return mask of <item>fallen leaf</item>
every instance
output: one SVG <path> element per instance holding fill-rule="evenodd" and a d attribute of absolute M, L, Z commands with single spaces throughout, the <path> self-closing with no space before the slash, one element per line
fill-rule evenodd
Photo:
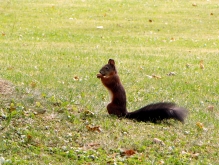
<path fill-rule="evenodd" d="M 203 127 L 203 124 L 201 122 L 197 122 L 196 125 L 201 128 Z"/>
<path fill-rule="evenodd" d="M 79 79 L 79 77 L 78 76 L 74 76 L 73 80 L 78 81 Z"/>
<path fill-rule="evenodd" d="M 33 138 L 32 135 L 28 134 L 26 135 L 27 139 L 28 144 L 32 139 Z"/>
<path fill-rule="evenodd" d="M 100 144 L 98 143 L 92 143 L 84 145 L 82 148 L 79 148 L 83 150 L 97 149 L 99 148 Z"/>
<path fill-rule="evenodd" d="M 91 143 L 87 145 L 91 147 L 99 146 L 101 144 L 97 143 Z"/>
<path fill-rule="evenodd" d="M 155 138 L 154 137 L 153 142 L 157 144 L 165 145 L 165 143 L 161 140 L 157 138 Z"/>
<path fill-rule="evenodd" d="M 207 110 L 212 111 L 214 110 L 214 106 L 210 105 L 207 107 Z"/>
<path fill-rule="evenodd" d="M 7 70 L 13 70 L 15 68 L 13 66 L 9 66 L 8 68 L 7 66 Z"/>
<path fill-rule="evenodd" d="M 175 72 L 171 72 L 166 75 L 170 76 L 175 76 L 176 75 Z"/>
<path fill-rule="evenodd" d="M 192 156 L 190 157 L 195 158 L 199 158 L 197 157 L 201 154 L 197 153 L 195 153 L 190 155 Z"/>
<path fill-rule="evenodd" d="M 89 131 L 93 131 L 94 133 L 94 131 L 101 132 L 103 131 L 101 130 L 100 126 L 93 126 L 87 125 L 86 127 Z"/>
<path fill-rule="evenodd" d="M 198 5 L 195 3 L 193 3 L 192 6 L 196 7 Z"/>
<path fill-rule="evenodd" d="M 14 103 L 11 103 L 10 106 L 10 112 L 14 111 L 15 109 L 16 111 L 16 107 Z"/>
<path fill-rule="evenodd" d="M 187 155 L 192 157 L 193 158 L 199 158 L 197 157 L 201 154 L 197 153 L 191 153 L 184 151 L 182 151 L 181 154 L 183 155 Z"/>
<path fill-rule="evenodd" d="M 125 152 L 126 156 L 130 156 L 135 154 L 136 152 L 135 151 L 131 149 L 132 150 L 126 150 Z"/>
<path fill-rule="evenodd" d="M 160 160 L 159 163 L 160 164 L 162 165 L 166 163 L 162 160 Z"/>
<path fill-rule="evenodd" d="M 129 156 L 127 157 L 134 155 L 136 152 L 134 150 L 130 149 L 131 150 L 121 150 L 120 152 L 121 156 Z"/>
<path fill-rule="evenodd" d="M 196 124 L 198 128 L 203 130 L 204 128 L 204 127 L 203 123 L 199 122 L 196 123 Z"/>
<path fill-rule="evenodd" d="M 186 66 L 188 68 L 190 68 L 191 65 L 187 63 Z"/>
<path fill-rule="evenodd" d="M 55 103 L 54 101 L 53 106 L 57 106 L 60 107 L 61 106 L 61 102 L 59 101 L 56 102 Z"/>
<path fill-rule="evenodd" d="M 114 164 L 115 164 L 113 160 L 110 160 L 106 162 L 107 165 Z"/>
<path fill-rule="evenodd" d="M 202 61 L 201 59 L 200 64 L 200 69 L 204 69 L 203 59 Z"/>
<path fill-rule="evenodd" d="M 152 77 L 157 79 L 161 79 L 161 77 L 153 74 Z"/>
<path fill-rule="evenodd" d="M 189 155 L 189 153 L 185 151 L 182 151 L 181 154 L 184 155 Z"/>
<path fill-rule="evenodd" d="M 88 110 L 85 110 L 84 113 L 85 115 L 89 115 L 93 116 L 94 114 L 94 113 Z"/>
<path fill-rule="evenodd" d="M 35 81 L 32 81 L 30 84 L 32 88 L 35 88 L 37 84 Z"/>

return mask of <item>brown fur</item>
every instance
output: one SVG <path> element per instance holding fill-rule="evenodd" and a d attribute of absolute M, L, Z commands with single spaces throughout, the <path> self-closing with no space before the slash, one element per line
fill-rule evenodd
<path fill-rule="evenodd" d="M 126 108 L 126 93 L 124 88 L 117 73 L 117 71 L 115 65 L 115 61 L 111 59 L 109 59 L 108 64 L 104 65 L 100 70 L 98 75 L 97 73 L 97 78 L 101 79 L 103 85 L 108 89 L 109 93 L 111 96 L 111 102 L 107 105 L 107 109 L 109 114 L 113 114 L 119 117 L 124 117 L 141 121 L 148 121 L 155 122 L 158 120 L 168 119 L 172 118 L 180 121 L 183 122 L 187 114 L 187 110 L 183 108 L 179 107 L 178 107 L 173 103 L 162 102 L 148 105 L 136 111 L 132 112 L 129 113 Z"/>

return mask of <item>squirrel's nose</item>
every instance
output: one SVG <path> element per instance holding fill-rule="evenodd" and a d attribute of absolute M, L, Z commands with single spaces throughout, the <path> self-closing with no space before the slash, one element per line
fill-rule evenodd
<path fill-rule="evenodd" d="M 103 75 L 104 75 L 104 72 L 100 70 L 99 73 Z"/>

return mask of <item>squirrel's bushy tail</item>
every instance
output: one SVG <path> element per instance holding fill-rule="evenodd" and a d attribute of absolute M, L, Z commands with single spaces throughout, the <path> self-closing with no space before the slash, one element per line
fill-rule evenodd
<path fill-rule="evenodd" d="M 178 120 L 183 123 L 187 115 L 187 110 L 184 108 L 179 107 L 174 104 L 175 103 L 163 102 L 159 102 L 161 103 L 150 104 L 136 111 L 132 112 L 128 112 L 126 116 L 125 117 L 130 119 L 134 119 L 138 121 L 146 121 L 155 122 L 166 119 L 173 119 Z"/>

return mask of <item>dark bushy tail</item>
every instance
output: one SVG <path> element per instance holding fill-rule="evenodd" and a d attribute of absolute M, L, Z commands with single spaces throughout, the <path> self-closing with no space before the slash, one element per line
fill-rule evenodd
<path fill-rule="evenodd" d="M 133 112 L 129 112 L 126 116 L 126 118 L 138 120 L 136 121 L 142 121 L 147 122 L 145 121 L 155 122 L 160 121 L 166 119 L 173 119 L 178 120 L 183 123 L 184 123 L 184 119 L 186 118 L 187 114 L 187 110 L 184 108 L 179 107 L 174 104 L 174 103 L 165 102 L 161 102 L 159 103 L 151 104 L 141 108 L 141 109 L 138 110 Z"/>

